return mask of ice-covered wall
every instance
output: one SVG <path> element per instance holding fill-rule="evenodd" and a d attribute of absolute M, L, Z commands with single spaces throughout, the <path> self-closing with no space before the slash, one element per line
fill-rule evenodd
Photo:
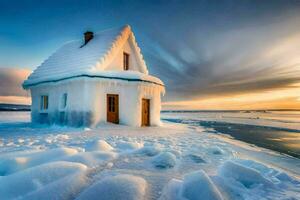
<path fill-rule="evenodd" d="M 84 79 L 80 79 L 75 81 L 69 81 L 56 83 L 46 84 L 35 86 L 31 88 L 32 104 L 32 111 L 31 113 L 33 122 L 53 124 L 53 123 L 70 125 L 71 126 L 75 126 L 90 125 L 93 117 L 90 111 L 90 105 L 85 96 L 89 92 L 86 87 L 85 81 Z M 41 110 L 40 108 L 42 95 L 47 95 L 49 99 L 48 102 L 48 110 Z M 65 108 L 62 108 L 62 97 L 64 93 L 67 93 L 67 104 Z"/>
<path fill-rule="evenodd" d="M 107 121 L 106 94 L 119 94 L 119 120 L 120 124 L 135 126 L 141 126 L 141 104 L 142 98 L 150 99 L 150 123 L 155 126 L 160 124 L 161 93 L 164 91 L 164 87 L 153 83 L 119 80 L 95 78 L 78 78 L 54 83 L 42 84 L 31 88 L 32 98 L 32 120 L 33 122 L 54 124 L 52 123 L 74 126 L 95 126 Z M 49 95 L 49 105 L 47 111 L 41 111 L 40 107 L 41 95 Z M 67 93 L 67 106 L 63 110 L 61 107 L 63 93 Z"/>

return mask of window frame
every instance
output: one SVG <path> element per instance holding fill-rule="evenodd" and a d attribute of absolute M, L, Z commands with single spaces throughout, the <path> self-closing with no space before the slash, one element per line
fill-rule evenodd
<path fill-rule="evenodd" d="M 111 96 L 108 98 L 109 103 L 108 101 L 108 103 L 109 109 L 108 107 L 109 112 L 115 112 L 116 108 L 115 110 L 115 98 Z"/>
<path fill-rule="evenodd" d="M 47 112 L 49 109 L 49 95 L 47 94 L 42 94 L 44 95 L 40 95 L 40 112 Z M 46 102 L 47 107 L 46 105 L 45 107 L 45 99 L 47 99 Z"/>
<path fill-rule="evenodd" d="M 59 107 L 60 111 L 64 111 L 67 107 L 68 103 L 68 96 L 67 92 L 64 92 L 61 96 L 60 100 L 60 104 Z"/>
<path fill-rule="evenodd" d="M 123 69 L 124 71 L 128 71 L 129 69 L 130 61 L 129 63 L 130 58 L 130 54 L 125 52 L 123 52 Z"/>

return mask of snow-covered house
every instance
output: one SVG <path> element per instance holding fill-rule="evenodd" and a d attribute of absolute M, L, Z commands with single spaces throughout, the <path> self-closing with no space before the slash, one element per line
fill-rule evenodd
<path fill-rule="evenodd" d="M 118 123 L 133 126 L 139 126 L 160 125 L 161 96 L 164 92 L 164 85 L 162 81 L 155 77 L 148 75 L 148 70 L 130 27 L 127 25 L 121 28 L 116 28 L 110 29 L 93 34 L 93 32 L 86 32 L 84 35 L 84 40 L 78 40 L 67 43 L 60 48 L 40 65 L 23 83 L 23 87 L 31 91 L 32 104 L 31 109 L 31 116 L 32 122 L 53 124 L 54 123 L 73 126 L 94 126 L 104 122 Z"/>

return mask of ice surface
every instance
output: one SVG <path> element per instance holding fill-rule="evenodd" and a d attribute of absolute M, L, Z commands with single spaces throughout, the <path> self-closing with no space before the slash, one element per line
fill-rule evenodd
<path fill-rule="evenodd" d="M 147 182 L 143 178 L 135 176 L 123 174 L 122 175 L 118 175 L 110 177 L 105 178 L 96 183 L 91 186 L 81 194 L 79 196 L 76 200 L 92 200 L 96 199 L 107 200 L 117 200 L 121 199 L 132 200 L 139 200 L 143 199 L 146 191 L 147 186 Z"/>
<path fill-rule="evenodd" d="M 265 200 L 299 199 L 300 189 L 300 163 L 299 159 L 254 146 L 214 133 L 197 125 L 186 125 L 167 122 L 161 127 L 138 128 L 108 124 L 87 130 L 83 128 L 71 128 L 55 126 L 36 126 L 28 123 L 28 113 L 18 113 L 18 122 L 14 122 L 15 114 L 4 114 L 0 113 L 0 140 L 2 145 L 0 149 L 0 199 L 67 199 L 94 199 L 95 197 L 103 199 L 166 199 L 175 200 L 198 199 L 201 195 L 204 199 L 247 200 L 267 199 Z"/>

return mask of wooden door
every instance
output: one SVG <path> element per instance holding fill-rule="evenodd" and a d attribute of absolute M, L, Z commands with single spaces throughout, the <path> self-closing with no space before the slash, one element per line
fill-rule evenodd
<path fill-rule="evenodd" d="M 115 123 L 118 124 L 119 122 L 119 96 L 115 94 L 107 94 L 107 122 Z"/>
<path fill-rule="evenodd" d="M 142 99 L 142 121 L 141 125 L 144 126 L 150 126 L 150 100 L 148 99 Z"/>

